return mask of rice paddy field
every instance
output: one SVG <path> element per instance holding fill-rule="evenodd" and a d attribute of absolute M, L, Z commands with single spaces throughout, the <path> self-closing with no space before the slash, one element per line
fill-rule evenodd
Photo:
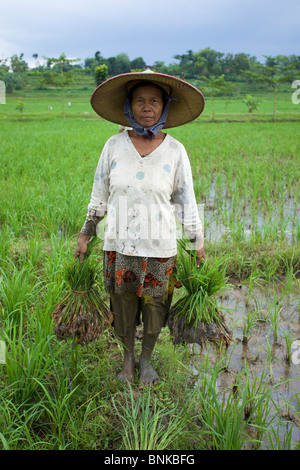
<path fill-rule="evenodd" d="M 207 260 L 221 260 L 228 277 L 228 284 L 218 297 L 218 302 L 234 335 L 234 340 L 228 349 L 207 347 L 202 350 L 196 345 L 173 345 L 168 327 L 162 331 L 152 359 L 162 379 L 155 388 L 139 390 L 137 376 L 131 388 L 117 381 L 116 376 L 121 366 L 122 348 L 110 327 L 100 338 L 84 348 L 69 341 L 59 341 L 53 332 L 52 313 L 66 289 L 62 275 L 62 264 L 73 257 L 78 234 L 85 219 L 96 167 L 101 150 L 107 139 L 118 131 L 118 127 L 97 117 L 89 106 L 90 89 L 80 93 L 67 95 L 66 120 L 62 120 L 59 94 L 50 92 L 7 97 L 6 105 L 0 105 L 0 447 L 9 450 L 189 450 L 300 450 L 300 357 L 299 244 L 300 108 L 285 94 L 278 99 L 276 121 L 273 120 L 273 97 L 267 93 L 262 96 L 260 110 L 249 115 L 240 100 L 215 100 L 213 119 L 209 98 L 204 115 L 193 123 L 167 131 L 184 144 L 190 157 L 197 200 L 202 206 Z M 15 109 L 18 101 L 24 102 L 23 113 Z M 99 287 L 107 301 L 101 281 Z M 137 340 L 137 354 L 141 343 Z"/>

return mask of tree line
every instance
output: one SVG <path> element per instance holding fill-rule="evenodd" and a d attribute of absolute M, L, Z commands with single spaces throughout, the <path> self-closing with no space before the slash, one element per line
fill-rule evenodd
<path fill-rule="evenodd" d="M 281 85 L 288 82 L 293 83 L 300 75 L 300 56 L 292 55 L 287 56 L 279 55 L 274 57 L 264 56 L 264 63 L 260 63 L 255 57 L 245 53 L 231 54 L 223 54 L 208 47 L 197 52 L 190 50 L 183 54 L 174 56 L 175 62 L 168 65 L 158 60 L 153 65 L 147 65 L 142 56 L 130 61 L 128 55 L 123 53 L 114 57 L 104 58 L 98 50 L 93 57 L 87 58 L 80 64 L 81 59 L 68 59 L 63 52 L 58 58 L 43 57 L 44 63 L 40 64 L 37 53 L 32 55 L 35 60 L 35 66 L 30 68 L 23 55 L 13 55 L 10 59 L 0 60 L 0 80 L 4 80 L 7 93 L 11 93 L 16 89 L 21 89 L 26 83 L 25 75 L 36 76 L 42 87 L 49 85 L 62 89 L 63 115 L 65 119 L 64 102 L 65 89 L 73 82 L 76 76 L 84 74 L 92 77 L 97 86 L 111 76 L 134 71 L 142 71 L 149 67 L 154 71 L 173 75 L 189 81 L 202 89 L 212 102 L 212 115 L 214 119 L 214 99 L 219 96 L 228 97 L 240 92 L 241 85 L 243 81 L 247 90 L 251 88 L 268 90 L 273 92 L 274 107 L 273 116 L 276 121 L 277 96 Z M 258 100 L 248 92 L 245 97 L 244 101 L 250 113 L 258 107 Z"/>
<path fill-rule="evenodd" d="M 255 74 L 271 77 L 278 75 L 290 76 L 292 71 L 300 74 L 300 56 L 292 55 L 287 56 L 279 55 L 275 57 L 264 56 L 264 63 L 259 62 L 256 57 L 245 53 L 222 53 L 208 47 L 195 52 L 190 50 L 183 54 L 174 55 L 174 62 L 167 65 L 162 61 L 157 61 L 152 64 L 147 64 L 142 56 L 131 60 L 126 53 L 121 53 L 115 56 L 107 58 L 103 57 L 100 51 L 96 51 L 93 57 L 86 58 L 82 63 L 80 59 L 68 60 L 64 54 L 57 58 L 42 57 L 42 63 L 37 53 L 32 55 L 35 64 L 30 67 L 24 58 L 24 54 L 16 55 L 0 60 L 0 79 L 5 81 L 7 93 L 22 88 L 23 76 L 28 73 L 38 75 L 44 79 L 55 73 L 72 74 L 78 73 L 92 76 L 97 84 L 112 76 L 133 71 L 141 71 L 149 67 L 154 71 L 168 74 L 183 78 L 192 82 L 197 80 L 216 79 L 221 76 L 227 82 L 233 83 L 255 81 Z M 272 86 L 272 79 L 268 85 Z"/>

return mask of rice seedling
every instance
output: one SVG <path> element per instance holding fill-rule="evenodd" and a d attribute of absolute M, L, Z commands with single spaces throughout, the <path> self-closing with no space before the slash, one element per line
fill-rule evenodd
<path fill-rule="evenodd" d="M 274 356 L 272 348 L 270 344 L 269 338 L 266 335 L 267 347 L 267 361 L 269 366 L 270 380 L 272 384 L 273 382 L 273 377 L 274 379 L 273 370 L 273 360 Z"/>
<path fill-rule="evenodd" d="M 128 392 L 125 392 L 125 405 L 118 403 L 113 399 L 114 408 L 122 424 L 122 432 L 121 430 L 122 441 L 121 448 L 132 451 L 143 450 L 158 450 L 173 449 L 177 448 L 176 443 L 181 439 L 186 427 L 186 420 L 184 410 L 180 409 L 173 404 L 171 408 L 165 406 L 161 406 L 159 402 L 155 397 L 151 397 L 150 389 L 144 390 L 142 394 L 135 398 L 131 387 Z"/>
<path fill-rule="evenodd" d="M 246 315 L 246 311 L 244 309 L 243 316 L 243 335 L 242 342 L 247 345 L 250 336 L 256 324 L 257 318 L 257 310 L 249 311 L 248 311 Z"/>
<path fill-rule="evenodd" d="M 261 286 L 262 277 L 261 272 L 257 269 L 250 274 L 250 276 L 242 283 L 248 285 L 248 293 L 247 298 L 245 302 L 245 306 L 247 307 L 249 306 L 250 298 L 251 298 L 254 287 L 259 286 Z"/>
<path fill-rule="evenodd" d="M 57 286 L 57 288 L 65 287 L 65 283 L 63 279 L 62 272 L 62 266 L 66 260 L 72 256 L 72 251 L 70 246 L 65 239 L 59 239 L 56 235 L 52 234 L 48 242 L 50 246 L 46 248 L 44 263 L 42 271 L 42 277 L 45 283 L 45 285 L 49 286 L 53 284 Z"/>
<path fill-rule="evenodd" d="M 222 360 L 211 365 L 207 355 L 204 359 L 200 377 L 199 385 L 195 390 L 195 397 L 199 405 L 199 413 L 196 418 L 200 421 L 202 435 L 207 440 L 206 448 L 217 450 L 239 450 L 251 448 L 256 449 L 261 448 L 265 440 L 266 433 L 270 430 L 280 414 L 280 409 L 274 402 L 272 395 L 277 387 L 286 382 L 284 381 L 269 387 L 267 377 L 266 366 L 261 375 L 257 376 L 252 381 L 251 374 L 247 361 L 245 361 L 245 369 L 239 373 L 231 388 L 217 387 L 217 378 L 223 370 Z"/>
<path fill-rule="evenodd" d="M 26 312 L 33 301 L 34 297 L 39 285 L 39 281 L 36 281 L 33 270 L 30 266 L 25 266 L 19 269 L 9 258 L 0 269 L 1 282 L 0 285 L 0 304 L 1 308 L 0 313 L 0 318 L 3 322 L 11 316 L 18 320 L 22 312 Z"/>
<path fill-rule="evenodd" d="M 6 225 L 3 227 L 1 227 L 0 247 L 0 258 L 1 264 L 9 255 L 11 243 L 11 233 L 7 226 Z"/>
<path fill-rule="evenodd" d="M 52 434 L 55 438 L 57 440 L 58 448 L 65 449 L 69 446 L 66 443 L 64 430 L 72 419 L 72 412 L 75 405 L 72 397 L 77 390 L 78 386 L 74 386 L 69 392 L 68 386 L 65 380 L 59 380 L 59 385 L 56 391 L 56 395 L 50 393 L 44 383 L 37 379 L 35 379 L 38 390 L 38 394 L 40 398 L 40 408 L 44 410 L 47 416 Z"/>
<path fill-rule="evenodd" d="M 276 427 L 272 427 L 266 430 L 267 437 L 267 441 L 265 445 L 266 450 L 293 450 L 294 443 L 292 441 L 292 435 L 294 424 L 289 421 L 285 422 L 278 417 L 278 422 Z"/>
<path fill-rule="evenodd" d="M 13 324 L 9 330 L 2 332 L 1 337 L 6 345 L 6 356 L 5 361 L 6 371 L 6 375 L 8 383 L 12 388 L 18 401 L 25 402 L 33 397 L 36 391 L 36 383 L 33 379 L 42 378 L 52 368 L 60 349 L 54 351 L 51 345 L 52 336 L 46 336 L 36 341 L 31 335 L 33 330 L 29 330 L 27 334 L 23 331 L 25 324 L 23 320 L 23 315 L 21 315 L 18 325 Z"/>
<path fill-rule="evenodd" d="M 249 436 L 247 428 L 254 414 L 262 400 L 266 398 L 266 393 L 256 399 L 258 400 L 246 420 L 244 414 L 248 404 L 254 398 L 248 399 L 248 391 L 249 385 L 244 387 L 238 384 L 235 388 L 233 393 L 226 394 L 224 390 L 217 392 L 214 382 L 207 379 L 205 389 L 200 387 L 197 391 L 197 395 L 200 405 L 200 413 L 198 417 L 201 425 L 201 431 L 206 438 L 209 449 L 216 450 L 239 450 L 246 449 L 249 443 L 256 443 L 256 439 Z"/>
<path fill-rule="evenodd" d="M 284 306 L 280 305 L 280 300 L 277 295 L 274 287 L 274 285 L 272 289 L 273 291 L 273 295 L 270 303 L 268 307 L 268 313 L 270 320 L 270 322 L 273 333 L 274 340 L 277 341 L 278 336 L 279 322 L 280 318 L 280 314 Z"/>
<path fill-rule="evenodd" d="M 52 313 L 54 324 L 54 333 L 61 339 L 74 338 L 78 344 L 84 345 L 100 337 L 104 330 L 109 327 L 113 320 L 113 314 L 109 310 L 102 298 L 97 283 L 99 272 L 99 265 L 91 255 L 94 247 L 98 240 L 95 236 L 89 243 L 85 261 L 82 264 L 78 259 L 64 264 L 63 276 L 66 283 L 69 287 L 69 290 L 59 304 Z"/>
<path fill-rule="evenodd" d="M 44 257 L 42 241 L 38 233 L 35 233 L 26 245 L 21 257 L 20 261 L 23 266 L 29 266 L 36 269 L 43 264 L 43 257 Z"/>
<path fill-rule="evenodd" d="M 184 291 L 183 294 L 170 310 L 169 315 L 169 326 L 175 343 L 180 341 L 183 330 L 191 330 L 190 338 L 185 337 L 186 342 L 199 342 L 202 346 L 206 341 L 204 336 L 210 336 L 210 340 L 216 343 L 219 341 L 228 345 L 232 338 L 232 334 L 226 325 L 224 317 L 218 307 L 216 297 L 225 287 L 228 288 L 227 278 L 222 267 L 223 260 L 212 263 L 204 260 L 197 269 L 195 252 L 188 251 L 188 246 L 186 241 L 182 240 L 179 244 L 175 276 L 177 282 L 179 282 Z M 205 325 L 212 325 L 217 330 L 209 332 L 205 331 Z M 194 334 L 194 340 L 191 339 Z"/>
<path fill-rule="evenodd" d="M 287 363 L 291 363 L 292 347 L 293 340 L 291 336 L 290 328 L 286 329 L 288 330 L 281 329 L 283 336 L 285 340 L 286 350 L 285 358 Z"/>
<path fill-rule="evenodd" d="M 267 392 L 267 375 L 266 367 L 265 365 L 261 375 L 255 376 L 252 380 L 251 375 L 247 361 L 245 361 L 245 367 L 244 372 L 246 379 L 245 386 L 244 386 L 247 391 L 247 401 L 245 405 L 244 411 L 244 415 L 245 419 L 249 419 L 250 416 L 253 416 L 253 411 L 256 410 L 256 413 L 259 414 L 261 410 L 259 404 L 262 405 L 262 402 L 260 402 L 260 398 Z M 262 424 L 262 420 L 258 419 L 261 426 Z"/>
<path fill-rule="evenodd" d="M 272 392 L 281 384 L 276 384 L 266 390 L 266 392 L 260 396 L 253 418 L 249 422 L 252 429 L 255 430 L 255 439 L 254 450 L 262 449 L 265 448 L 265 441 L 269 439 L 265 437 L 268 431 L 268 430 L 272 429 L 277 422 L 278 418 L 280 415 L 280 409 L 277 405 L 272 397 Z"/>
<path fill-rule="evenodd" d="M 28 449 L 34 441 L 39 441 L 39 439 L 35 439 L 34 433 L 32 431 L 32 424 L 39 413 L 37 404 L 30 405 L 25 408 L 23 403 L 14 402 L 5 391 L 0 397 L 0 450 L 2 442 L 2 450 L 12 450 L 26 448 Z"/>

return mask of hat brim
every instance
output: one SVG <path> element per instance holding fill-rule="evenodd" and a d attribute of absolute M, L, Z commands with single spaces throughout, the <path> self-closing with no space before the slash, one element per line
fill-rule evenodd
<path fill-rule="evenodd" d="M 202 113 L 205 103 L 204 97 L 200 90 L 184 80 L 169 75 L 151 72 L 137 72 L 133 73 L 128 73 L 115 76 L 105 81 L 96 88 L 91 97 L 91 104 L 95 112 L 104 119 L 123 126 L 128 126 L 128 122 L 124 114 L 124 106 L 128 85 L 132 81 L 149 81 L 164 87 L 168 85 L 171 89 L 171 94 L 174 99 L 170 103 L 168 115 L 164 128 L 170 128 L 179 126 L 188 123 L 195 119 Z"/>

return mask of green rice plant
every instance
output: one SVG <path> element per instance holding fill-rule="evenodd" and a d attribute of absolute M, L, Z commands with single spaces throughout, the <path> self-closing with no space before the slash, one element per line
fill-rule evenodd
<path fill-rule="evenodd" d="M 259 398 L 255 411 L 249 422 L 252 429 L 255 430 L 255 441 L 254 448 L 255 450 L 263 448 L 266 437 L 267 432 L 272 429 L 277 420 L 280 415 L 280 409 L 272 397 L 272 393 L 275 389 L 280 383 L 274 385 L 266 390 Z M 285 383 L 284 381 L 281 383 Z"/>
<path fill-rule="evenodd" d="M 57 377 L 58 385 L 54 392 L 49 390 L 45 385 L 44 381 L 36 379 L 35 380 L 38 390 L 38 395 L 40 399 L 40 408 L 45 411 L 49 423 L 48 425 L 51 430 L 51 433 L 54 439 L 56 448 L 65 449 L 71 444 L 66 441 L 65 431 L 72 421 L 73 417 L 74 409 L 76 405 L 76 401 L 74 401 L 73 396 L 78 389 L 79 385 L 70 384 L 67 380 Z"/>
<path fill-rule="evenodd" d="M 251 440 L 247 434 L 246 429 L 247 423 L 244 419 L 244 409 L 247 402 L 245 389 L 241 394 L 239 387 L 235 394 L 229 394 L 227 398 L 222 392 L 217 393 L 214 383 L 208 381 L 205 390 L 199 389 L 197 392 L 197 398 L 200 404 L 200 413 L 198 417 L 201 427 L 201 433 L 206 437 L 208 445 L 211 450 L 242 450 L 247 442 Z"/>
<path fill-rule="evenodd" d="M 251 273 L 249 277 L 242 283 L 244 284 L 248 284 L 248 295 L 245 304 L 247 308 L 249 305 L 249 303 L 254 287 L 259 286 L 261 286 L 262 276 L 261 271 L 257 269 L 252 272 Z"/>
<path fill-rule="evenodd" d="M 229 447 L 238 448 L 243 445 L 243 442 L 246 437 L 243 431 L 243 420 L 241 414 L 237 420 L 237 427 L 233 432 L 235 435 L 230 436 L 231 422 L 237 410 L 239 387 L 235 389 L 233 394 L 228 394 L 222 390 L 217 391 L 218 387 L 217 382 L 220 375 L 224 370 L 224 358 L 223 356 L 212 365 L 208 354 L 206 354 L 203 359 L 201 367 L 199 384 L 195 391 L 195 399 L 199 405 L 198 410 L 197 420 L 200 420 L 201 432 L 207 443 L 206 448 L 218 450 Z M 241 431 L 241 436 L 235 433 Z"/>
<path fill-rule="evenodd" d="M 272 366 L 274 354 L 273 353 L 272 348 L 270 344 L 268 336 L 266 336 L 267 346 L 267 361 L 269 366 L 270 380 L 272 384 L 273 382 L 273 364 Z"/>
<path fill-rule="evenodd" d="M 92 255 L 93 247 L 99 242 L 96 236 L 89 242 L 85 260 L 82 264 L 78 258 L 74 261 L 66 261 L 63 268 L 63 277 L 69 288 L 68 292 L 64 296 L 62 300 L 52 313 L 54 324 L 54 333 L 61 339 L 65 339 L 71 337 L 75 339 L 78 344 L 84 345 L 100 337 L 104 330 L 108 328 L 113 320 L 113 315 L 108 308 L 103 300 L 97 284 L 99 276 L 99 264 Z"/>
<path fill-rule="evenodd" d="M 223 289 L 228 288 L 227 278 L 225 274 L 225 270 L 222 266 L 224 260 L 216 261 L 212 263 L 206 260 L 202 261 L 198 269 L 196 265 L 197 262 L 195 252 L 189 251 L 186 247 L 187 242 L 183 240 L 179 243 L 175 277 L 184 289 L 184 294 L 176 304 L 176 315 L 184 317 L 187 324 L 196 327 L 199 322 L 207 323 L 214 322 L 218 324 L 221 320 L 218 310 L 216 295 L 220 293 Z"/>
<path fill-rule="evenodd" d="M 273 333 L 274 340 L 277 341 L 278 335 L 279 324 L 280 318 L 280 314 L 283 308 L 283 307 L 280 303 L 280 299 L 278 299 L 274 286 L 273 286 L 272 290 L 273 294 L 272 299 L 268 307 L 268 313 L 270 320 L 270 322 Z"/>
<path fill-rule="evenodd" d="M 10 231 L 6 225 L 0 228 L 1 232 L 0 241 L 0 259 L 1 265 L 7 257 L 9 257 L 10 252 L 10 248 L 12 241 L 12 235 Z"/>
<path fill-rule="evenodd" d="M 300 224 L 298 221 L 293 228 L 292 234 L 292 238 L 296 244 L 299 244 L 300 238 Z"/>
<path fill-rule="evenodd" d="M 230 233 L 233 240 L 238 243 L 245 240 L 245 226 L 243 221 L 241 220 L 234 220 L 230 225 Z"/>
<path fill-rule="evenodd" d="M 297 266 L 297 261 L 295 258 L 295 254 L 294 249 L 290 257 L 290 258 L 287 259 L 279 254 L 278 255 L 279 259 L 281 260 L 284 267 L 284 269 L 285 275 L 288 281 L 297 279 L 297 275 L 298 275 L 300 271 L 298 267 Z"/>
<path fill-rule="evenodd" d="M 286 329 L 288 330 L 282 329 L 281 329 L 283 336 L 285 340 L 286 349 L 286 353 L 285 358 L 287 363 L 289 364 L 291 360 L 292 351 L 291 347 L 293 342 L 293 338 L 291 336 L 290 328 Z"/>
<path fill-rule="evenodd" d="M 274 255 L 271 255 L 267 252 L 262 255 L 261 264 L 263 265 L 264 275 L 267 282 L 271 282 L 274 278 L 276 274 L 280 269 L 280 263 L 277 257 L 274 260 Z"/>
<path fill-rule="evenodd" d="M 32 267 L 28 266 L 25 266 L 19 269 L 12 261 L 8 260 L 5 264 L 5 269 L 0 267 L 0 277 L 1 281 L 0 286 L 0 304 L 2 307 L 2 315 L 0 310 L 2 320 L 5 321 L 9 316 L 13 316 L 14 318 L 18 319 L 21 313 L 26 311 L 29 307 L 39 287 L 40 281 L 37 281 L 34 275 Z"/>
<path fill-rule="evenodd" d="M 34 306 L 34 310 L 31 311 L 32 315 L 30 315 L 27 321 L 32 327 L 35 332 L 35 338 L 42 338 L 53 334 L 53 326 L 52 313 L 61 298 L 62 292 L 63 292 L 61 287 L 53 283 L 50 285 L 48 285 L 43 288 L 40 298 L 37 299 Z"/>
<path fill-rule="evenodd" d="M 9 446 L 6 439 L 2 433 L 0 433 L 0 438 L 2 442 L 3 450 L 9 450 Z"/>
<path fill-rule="evenodd" d="M 258 310 L 248 311 L 246 316 L 246 312 L 244 309 L 243 314 L 243 337 L 242 342 L 247 345 L 250 336 L 256 324 Z"/>
<path fill-rule="evenodd" d="M 29 406 L 24 413 L 24 403 L 16 403 L 9 397 L 9 393 L 4 393 L 8 390 L 2 391 L 0 398 L 0 449 L 5 450 L 12 450 L 19 449 L 26 446 L 27 442 L 26 435 L 30 426 L 30 421 L 33 421 L 36 414 L 36 405 Z"/>
<path fill-rule="evenodd" d="M 59 348 L 54 351 L 51 345 L 53 336 L 46 336 L 35 341 L 32 335 L 30 329 L 25 333 L 24 331 L 25 323 L 23 320 L 23 315 L 21 315 L 19 321 L 19 325 L 13 324 L 9 331 L 4 330 L 1 334 L 1 339 L 6 343 L 6 356 L 5 360 L 6 372 L 8 383 L 12 388 L 17 400 L 24 402 L 34 396 L 37 386 L 34 379 L 43 377 L 54 365 L 59 352 Z"/>
<path fill-rule="evenodd" d="M 195 391 L 195 398 L 199 405 L 199 414 L 196 416 L 199 422 L 202 435 L 206 437 L 208 448 L 215 450 L 241 450 L 247 448 L 248 444 L 252 445 L 255 449 L 261 447 L 265 434 L 275 420 L 280 411 L 276 406 L 272 398 L 272 394 L 273 390 L 284 382 L 276 384 L 269 388 L 266 378 L 266 371 L 264 370 L 262 375 L 259 379 L 258 376 L 251 385 L 249 369 L 247 363 L 245 363 L 245 369 L 235 383 L 232 389 L 232 393 L 228 393 L 228 390 L 224 389 L 217 390 L 216 380 L 221 370 L 220 365 L 218 361 L 216 364 L 209 366 L 210 374 L 202 372 L 202 376 L 199 387 Z M 271 408 L 270 401 L 275 407 L 275 415 L 270 417 Z M 256 437 L 250 437 L 250 428 L 256 429 Z"/>
<path fill-rule="evenodd" d="M 31 266 L 32 268 L 36 268 L 39 266 L 37 265 L 42 265 L 44 254 L 42 251 L 43 250 L 43 246 L 40 234 L 37 233 L 36 232 L 28 242 L 25 247 L 22 259 L 22 264 L 27 266 Z"/>
<path fill-rule="evenodd" d="M 70 248 L 70 244 L 63 239 L 58 237 L 57 235 L 51 234 L 49 241 L 49 247 L 47 251 L 46 251 L 43 269 L 42 272 L 42 276 L 46 284 L 53 283 L 63 287 L 66 286 L 62 277 L 62 266 L 65 261 L 67 257 L 71 257 L 72 253 Z"/>
<path fill-rule="evenodd" d="M 87 448 L 92 450 L 97 449 L 106 450 L 109 445 L 111 440 L 113 440 L 112 436 L 114 432 L 112 428 L 112 423 L 107 418 L 107 414 L 111 412 L 114 413 L 112 405 L 105 400 L 101 400 L 100 405 L 97 401 L 97 393 L 84 403 L 77 407 L 73 413 L 67 427 L 67 435 L 71 440 L 71 449 L 83 449 Z"/>
<path fill-rule="evenodd" d="M 245 388 L 247 391 L 246 395 L 247 399 L 244 409 L 244 415 L 245 419 L 249 419 L 251 415 L 253 418 L 253 412 L 255 409 L 257 414 L 261 414 L 261 407 L 264 403 L 259 401 L 261 397 L 266 394 L 267 390 L 267 376 L 266 365 L 260 375 L 256 375 L 252 379 L 247 361 L 245 360 L 244 374 L 246 378 L 245 384 Z M 262 420 L 259 418 L 260 425 L 262 425 Z M 264 418 L 266 413 L 263 413 Z"/>
<path fill-rule="evenodd" d="M 122 441 L 121 448 L 129 451 L 146 450 L 156 450 L 175 449 L 178 442 L 185 431 L 186 425 L 186 420 L 184 410 L 173 404 L 171 407 L 165 406 L 161 406 L 157 398 L 152 396 L 150 389 L 145 389 L 137 398 L 133 396 L 133 391 L 130 387 L 125 393 L 125 404 L 119 403 L 113 397 L 113 403 L 116 413 L 122 424 L 122 429 L 121 433 Z"/>
<path fill-rule="evenodd" d="M 292 433 L 295 424 L 289 421 L 285 422 L 281 418 L 277 417 L 278 421 L 277 426 L 271 427 L 266 430 L 267 443 L 265 444 L 266 450 L 293 450 Z"/>

